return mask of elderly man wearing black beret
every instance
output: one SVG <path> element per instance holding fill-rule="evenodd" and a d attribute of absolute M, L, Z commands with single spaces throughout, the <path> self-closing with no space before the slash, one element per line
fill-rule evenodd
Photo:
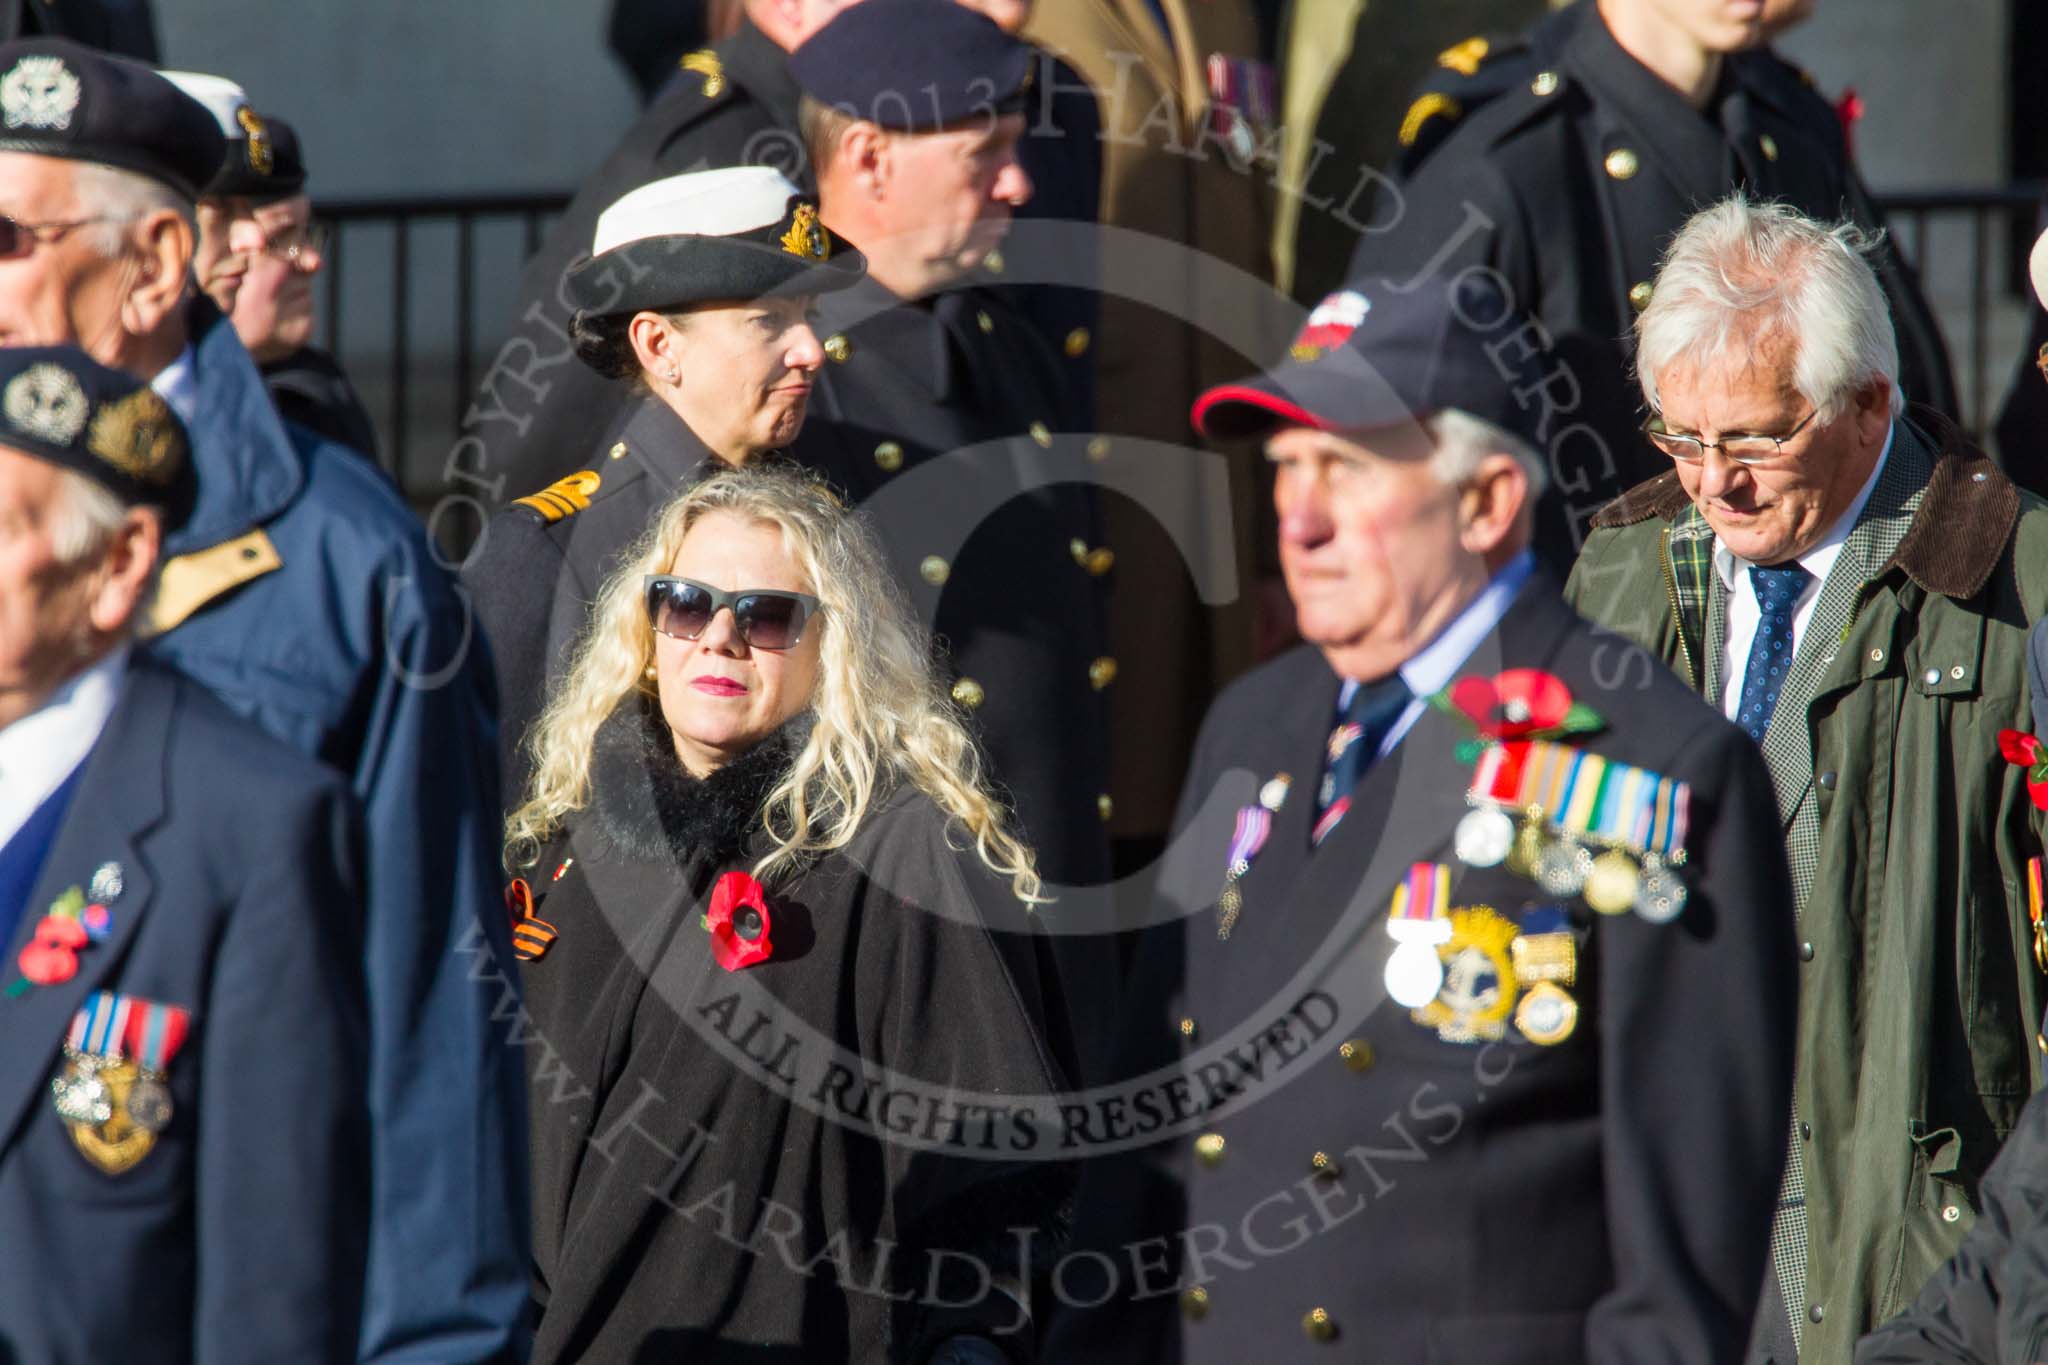
<path fill-rule="evenodd" d="M 800 115 L 816 169 L 824 224 L 865 252 L 869 280 L 820 302 L 826 363 L 798 457 L 835 473 L 874 519 L 893 561 L 949 652 L 955 699 L 970 713 L 1048 875 L 1068 885 L 1102 882 L 1108 874 L 1107 690 L 1115 685 L 1118 664 L 1105 640 L 1103 589 L 1115 557 L 1103 544 L 1091 485 L 1096 447 L 1083 435 L 1060 364 L 1040 331 L 974 281 L 1034 188 L 1017 161 L 1025 95 L 1037 64 L 1032 50 L 980 14 L 946 0 L 862 0 L 792 53 L 790 67 L 805 96 Z"/>
<path fill-rule="evenodd" d="M 194 488 L 185 432 L 167 404 L 144 383 L 96 364 L 76 347 L 0 349 L 0 947 L 0 1308 L 0 1356 L 20 1361 L 297 1362 L 344 1365 L 355 1360 L 367 1226 L 367 1122 L 356 814 L 342 777 L 229 713 L 206 689 L 129 645 L 155 580 L 162 536 L 191 513 Z"/>
<path fill-rule="evenodd" d="M 221 170 L 227 150 L 214 117 L 153 69 L 46 38 L 0 46 L 0 343 L 79 345 L 100 361 L 145 377 L 190 429 L 198 498 L 189 520 L 166 538 L 162 585 L 140 627 L 154 655 L 183 669 L 292 747 L 343 771 L 365 810 L 365 874 L 353 916 L 364 925 L 368 968 L 373 1232 L 364 1313 L 364 1358 L 493 1359 L 513 1349 L 526 1289 L 523 1062 L 492 1020 L 507 994 L 512 945 L 498 880 L 490 668 L 464 604 L 407 507 L 365 461 L 280 420 L 246 351 L 210 299 L 190 297 L 194 203 Z"/>

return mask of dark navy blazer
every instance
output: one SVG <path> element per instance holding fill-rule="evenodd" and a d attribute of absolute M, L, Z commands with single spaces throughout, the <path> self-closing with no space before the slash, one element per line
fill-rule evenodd
<path fill-rule="evenodd" d="M 0 1362 L 345 1362 L 354 1359 L 366 1238 L 367 1133 L 357 820 L 343 780 L 228 713 L 196 684 L 157 664 L 138 659 L 102 736 L 88 757 L 0 968 L 7 983 L 43 909 L 110 862 L 122 870 L 108 938 L 78 951 L 78 974 L 61 984 L 0 993 Z M 87 1162 L 51 1103 L 69 1023 L 91 994 L 105 989 L 192 1011 L 190 1036 L 168 1065 L 173 1120 L 149 1153 L 117 1176 Z"/>

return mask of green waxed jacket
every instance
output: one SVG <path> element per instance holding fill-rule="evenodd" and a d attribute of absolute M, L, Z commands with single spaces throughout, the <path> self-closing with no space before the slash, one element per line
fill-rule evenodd
<path fill-rule="evenodd" d="M 1895 553 L 1864 583 L 1846 629 L 1805 702 L 1807 753 L 1767 753 L 1789 833 L 1801 802 L 1815 802 L 1819 848 L 1798 934 L 1803 965 L 1796 1084 L 1810 1244 L 1806 1301 L 1821 1313 L 1802 1322 L 1802 1360 L 1845 1363 L 1857 1336 L 1905 1306 L 1975 1221 L 1978 1183 L 2041 1075 L 2035 1044 L 2044 980 L 2033 959 L 2025 889 L 2028 860 L 2041 854 L 2043 822 L 2027 798 L 2022 772 L 2000 758 L 1998 732 L 2032 729 L 2026 663 L 2029 625 L 2048 612 L 2048 504 L 2015 488 L 1989 459 L 1947 428 L 1934 437 L 1901 421 L 1891 459 L 1913 461 L 1926 475 Z M 1635 488 L 1599 513 L 1567 588 L 1567 597 L 1584 616 L 1640 644 L 1704 692 L 1712 536 L 1671 473 Z"/>

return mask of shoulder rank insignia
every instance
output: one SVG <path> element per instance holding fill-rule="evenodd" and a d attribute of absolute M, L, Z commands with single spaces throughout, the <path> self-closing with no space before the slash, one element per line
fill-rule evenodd
<path fill-rule="evenodd" d="M 707 97 L 715 98 L 725 90 L 726 82 L 721 61 L 715 52 L 707 48 L 687 53 L 678 60 L 680 69 L 698 74 L 704 78 L 702 92 Z"/>
<path fill-rule="evenodd" d="M 1427 123 L 1438 116 L 1455 121 L 1462 115 L 1462 108 L 1456 100 L 1440 92 L 1432 91 L 1424 94 L 1409 107 L 1399 132 L 1399 142 L 1404 147 L 1414 147 Z"/>
<path fill-rule="evenodd" d="M 537 493 L 517 499 L 514 505 L 527 507 L 538 513 L 546 523 L 553 523 L 587 508 L 591 498 L 601 486 L 601 476 L 594 470 L 585 470 L 569 475 Z"/>
<path fill-rule="evenodd" d="M 1475 76 L 1492 48 L 1489 40 L 1482 36 L 1475 36 L 1439 53 L 1437 64 L 1468 77 Z"/>

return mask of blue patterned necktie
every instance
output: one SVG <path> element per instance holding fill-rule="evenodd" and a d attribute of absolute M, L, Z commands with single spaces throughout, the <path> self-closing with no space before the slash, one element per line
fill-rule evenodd
<path fill-rule="evenodd" d="M 1762 743 L 1783 685 L 1791 670 L 1794 656 L 1793 618 L 1796 604 L 1813 576 L 1796 562 L 1770 567 L 1751 565 L 1748 570 L 1761 614 L 1747 662 L 1736 721 L 1758 744 Z"/>
<path fill-rule="evenodd" d="M 1312 841 L 1318 845 L 1347 813 L 1351 794 L 1378 754 L 1379 748 L 1415 696 L 1397 671 L 1383 679 L 1356 687 L 1343 718 L 1331 733 L 1327 746 L 1325 775 L 1318 793 L 1318 819 L 1312 831 Z"/>

